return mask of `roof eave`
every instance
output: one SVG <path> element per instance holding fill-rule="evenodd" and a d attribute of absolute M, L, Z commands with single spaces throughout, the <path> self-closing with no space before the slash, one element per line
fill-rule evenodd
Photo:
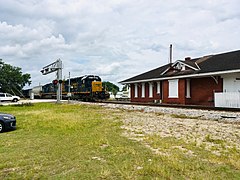
<path fill-rule="evenodd" d="M 177 79 L 187 78 L 200 77 L 210 76 L 219 75 L 227 74 L 236 73 L 240 72 L 240 69 L 236 69 L 238 70 L 233 70 L 221 71 L 205 73 L 201 73 L 195 74 L 184 75 L 168 77 L 164 77 L 148 79 L 139 80 L 133 81 L 120 82 L 118 83 L 125 84 L 129 84 L 145 82 L 156 81 L 166 80 Z"/>

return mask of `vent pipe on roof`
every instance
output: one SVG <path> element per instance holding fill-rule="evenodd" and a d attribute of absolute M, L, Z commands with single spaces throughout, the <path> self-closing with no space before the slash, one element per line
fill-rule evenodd
<path fill-rule="evenodd" d="M 169 58 L 171 64 L 172 62 L 172 44 L 170 44 L 170 60 Z"/>

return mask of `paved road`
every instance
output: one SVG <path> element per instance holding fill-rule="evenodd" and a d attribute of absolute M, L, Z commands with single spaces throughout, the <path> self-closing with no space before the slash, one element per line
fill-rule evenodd
<path fill-rule="evenodd" d="M 0 105 L 12 105 L 19 104 L 30 103 L 34 103 L 49 102 L 56 102 L 56 100 L 54 99 L 36 99 L 32 100 L 28 99 L 26 100 L 24 99 L 17 102 L 0 102 Z M 67 100 L 62 100 L 62 102 L 66 101 Z"/>

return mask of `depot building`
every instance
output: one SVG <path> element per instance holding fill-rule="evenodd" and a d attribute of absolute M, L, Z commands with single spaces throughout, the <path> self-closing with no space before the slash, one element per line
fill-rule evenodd
<path fill-rule="evenodd" d="M 240 98 L 239 94 L 240 90 L 240 50 L 213 55 L 208 55 L 201 57 L 192 59 L 188 57 L 183 60 L 178 60 L 172 63 L 167 64 L 149 71 L 127 79 L 120 82 L 121 83 L 130 85 L 131 89 L 131 102 L 154 102 L 170 104 L 195 105 L 199 105 L 214 106 L 225 98 L 226 102 L 236 103 L 232 101 L 237 101 L 238 95 L 240 103 Z M 231 98 L 231 94 L 233 94 L 235 98 Z M 235 106 L 240 106 L 240 104 Z M 216 105 L 221 106 L 223 105 Z"/>

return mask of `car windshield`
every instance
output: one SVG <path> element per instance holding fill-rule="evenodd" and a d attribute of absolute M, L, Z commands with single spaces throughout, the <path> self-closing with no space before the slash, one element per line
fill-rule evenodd
<path fill-rule="evenodd" d="M 7 93 L 6 96 L 8 97 L 12 97 L 12 95 Z"/>

